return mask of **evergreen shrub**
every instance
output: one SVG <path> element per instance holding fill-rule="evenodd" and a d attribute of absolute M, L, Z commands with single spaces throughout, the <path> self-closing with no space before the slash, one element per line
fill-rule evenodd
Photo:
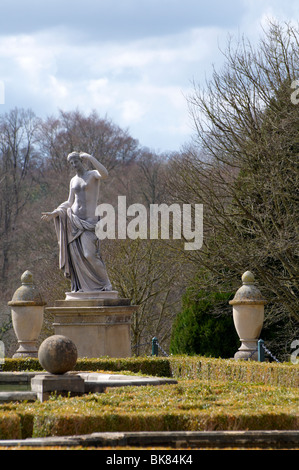
<path fill-rule="evenodd" d="M 234 326 L 231 312 L 231 308 L 228 303 L 232 295 L 229 293 L 209 293 L 202 291 L 194 295 L 190 289 L 183 298 L 183 307 L 181 312 L 179 313 L 173 326 L 170 347 L 171 353 L 177 354 L 200 355 L 210 357 L 216 357 L 229 358 L 233 356 L 240 344 Z"/>

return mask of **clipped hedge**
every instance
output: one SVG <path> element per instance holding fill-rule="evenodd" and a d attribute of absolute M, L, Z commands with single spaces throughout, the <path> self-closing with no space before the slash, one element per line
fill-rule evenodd
<path fill-rule="evenodd" d="M 6 372 L 12 372 L 33 371 L 42 371 L 43 369 L 40 364 L 37 358 L 5 358 L 5 362 L 2 366 L 2 370 Z"/>
<path fill-rule="evenodd" d="M 105 357 L 101 357 L 99 358 L 79 358 L 76 363 L 75 370 L 80 371 L 104 371 L 117 372 L 128 371 L 134 373 L 140 373 L 146 375 L 150 375 L 162 377 L 172 377 L 171 365 L 167 358 L 147 357 L 114 358 Z M 6 358 L 3 367 L 3 371 L 41 371 L 42 368 L 37 358 Z"/>
<path fill-rule="evenodd" d="M 93 359 L 78 359 L 76 366 L 76 370 L 84 371 L 93 370 L 91 371 L 101 370 L 105 370 L 113 372 L 129 371 L 135 373 L 140 373 L 146 375 L 150 375 L 162 377 L 172 377 L 171 364 L 167 358 L 151 357 L 142 357 L 120 358 L 103 358 Z"/>
<path fill-rule="evenodd" d="M 0 409 L 0 439 L 22 439 L 22 427 L 21 423 L 22 421 L 20 417 L 16 412 L 9 410 L 4 410 Z"/>
<path fill-rule="evenodd" d="M 54 396 L 45 402 L 28 402 L 0 404 L 1 439 L 88 434 L 93 432 L 150 431 L 176 431 L 233 430 L 297 430 L 299 425 L 299 419 L 297 402 L 299 393 L 292 387 L 276 387 L 267 385 L 249 384 L 238 382 L 223 382 L 185 379 L 174 385 L 127 387 L 108 388 L 105 393 L 90 394 L 79 397 L 65 398 Z"/>
<path fill-rule="evenodd" d="M 288 363 L 276 363 L 249 361 L 237 361 L 233 359 L 220 359 L 195 356 L 173 356 L 169 358 L 171 370 L 174 377 L 181 378 L 197 379 L 198 378 L 209 380 L 230 381 L 237 381 L 249 383 L 253 382 L 278 386 L 299 387 L 299 366 Z"/>
<path fill-rule="evenodd" d="M 299 367 L 290 363 L 271 363 L 265 362 L 261 363 L 254 361 L 236 361 L 232 359 L 220 359 L 197 356 L 171 356 L 169 357 L 146 357 L 114 358 L 104 357 L 92 359 L 84 358 L 79 358 L 75 369 L 79 371 L 100 371 L 121 372 L 125 371 L 162 377 L 167 377 L 197 379 L 199 378 L 209 380 L 232 381 L 253 382 L 274 385 L 282 385 L 293 387 L 299 387 Z M 3 366 L 4 371 L 42 370 L 38 360 L 33 358 L 23 359 L 15 359 L 7 358 Z"/>
<path fill-rule="evenodd" d="M 207 431 L 216 430 L 220 431 L 233 430 L 294 430 L 298 429 L 298 418 L 284 414 L 279 415 L 263 414 L 258 413 L 251 415 L 246 414 L 228 415 L 223 412 L 216 415 L 210 415 L 206 412 L 200 416 L 195 411 L 189 411 L 184 413 L 175 411 L 171 412 L 157 412 L 148 413 L 138 413 L 98 414 L 92 417 L 74 415 L 50 416 L 41 416 L 35 419 L 33 433 L 33 437 L 43 437 L 88 434 L 95 432 L 122 432 L 169 431 Z"/>
<path fill-rule="evenodd" d="M 168 357 L 97 358 L 93 359 L 79 358 L 76 365 L 76 370 L 85 371 L 107 371 L 179 378 L 177 385 L 126 387 L 108 388 L 105 393 L 93 394 L 70 398 L 54 397 L 43 403 L 38 402 L 0 403 L 0 439 L 24 439 L 30 437 L 39 437 L 86 434 L 104 431 L 155 431 L 268 430 L 274 429 L 287 430 L 297 430 L 299 426 L 298 400 L 299 370 L 298 365 L 271 363 L 263 363 L 210 358 L 195 356 L 172 356 Z M 42 371 L 38 359 L 28 359 L 5 359 L 3 371 Z"/>

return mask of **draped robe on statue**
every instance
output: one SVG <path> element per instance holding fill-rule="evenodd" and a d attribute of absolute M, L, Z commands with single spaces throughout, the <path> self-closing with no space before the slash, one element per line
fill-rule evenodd
<path fill-rule="evenodd" d="M 112 289 L 105 266 L 100 254 L 100 242 L 95 233 L 95 229 L 96 223 L 91 223 L 75 215 L 67 203 L 63 203 L 57 209 L 58 215 L 54 220 L 59 247 L 59 266 L 64 272 L 64 276 L 71 279 L 71 292 L 109 291 Z"/>

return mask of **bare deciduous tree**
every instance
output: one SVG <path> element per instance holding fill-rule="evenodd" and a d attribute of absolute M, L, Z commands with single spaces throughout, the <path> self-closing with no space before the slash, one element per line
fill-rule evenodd
<path fill-rule="evenodd" d="M 107 118 L 100 118 L 95 111 L 86 116 L 79 111 L 75 111 L 69 112 L 61 111 L 58 118 L 50 117 L 42 124 L 39 138 L 42 152 L 48 159 L 54 169 L 60 171 L 67 166 L 66 161 L 66 155 L 75 150 L 79 151 L 83 150 L 92 155 L 101 156 L 101 160 L 106 168 L 110 170 L 121 164 L 127 163 L 136 158 L 138 151 L 139 145 L 137 140 L 132 138 L 126 130 L 123 130 Z"/>
<path fill-rule="evenodd" d="M 39 121 L 31 110 L 21 110 L 15 109 L 10 112 L 0 117 L 0 218 L 1 269 L 3 287 L 7 286 L 9 271 L 12 264 L 12 259 L 15 262 L 20 254 L 16 245 L 17 240 L 18 224 L 25 206 L 32 192 L 34 186 L 32 178 L 34 168 L 36 168 L 37 158 L 34 145 Z"/>
<path fill-rule="evenodd" d="M 198 252 L 188 253 L 189 259 L 197 265 L 201 287 L 232 290 L 239 286 L 241 274 L 248 269 L 252 270 L 270 304 L 267 310 L 267 322 L 284 320 L 290 327 L 288 331 L 288 346 L 292 336 L 297 334 L 299 316 L 298 311 L 299 280 L 298 259 L 298 158 L 299 153 L 298 136 L 298 107 L 291 102 L 292 82 L 299 77 L 299 30 L 295 26 L 271 24 L 256 49 L 244 40 L 234 45 L 231 40 L 225 52 L 226 64 L 220 71 L 214 71 L 204 90 L 196 85 L 189 101 L 190 109 L 196 128 L 195 144 L 186 149 L 183 157 L 174 158 L 170 185 L 183 202 L 188 201 L 204 203 L 204 248 Z"/>

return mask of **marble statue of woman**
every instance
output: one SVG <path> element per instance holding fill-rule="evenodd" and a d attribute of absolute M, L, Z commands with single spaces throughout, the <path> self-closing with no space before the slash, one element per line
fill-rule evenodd
<path fill-rule="evenodd" d="M 64 270 L 65 276 L 71 280 L 71 292 L 111 291 L 112 287 L 103 261 L 100 254 L 100 242 L 95 233 L 95 228 L 98 218 L 95 213 L 98 202 L 99 184 L 101 179 L 107 178 L 108 172 L 104 166 L 94 157 L 84 152 L 73 152 L 68 155 L 67 159 L 77 172 L 70 182 L 69 198 L 52 212 L 42 212 L 42 220 L 48 221 L 53 219 L 59 244 L 59 267 Z M 90 161 L 95 169 L 86 171 L 82 161 Z"/>

